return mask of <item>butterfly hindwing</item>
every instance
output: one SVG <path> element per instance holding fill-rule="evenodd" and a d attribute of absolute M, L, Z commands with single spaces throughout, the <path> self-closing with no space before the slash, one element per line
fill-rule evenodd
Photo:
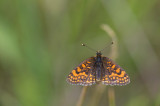
<path fill-rule="evenodd" d="M 104 65 L 105 72 L 103 72 L 102 79 L 102 83 L 106 85 L 125 85 L 130 83 L 130 79 L 129 77 L 124 70 L 125 69 L 122 69 L 119 65 L 115 64 L 112 60 L 107 57 L 102 57 L 103 67 Z"/>
<path fill-rule="evenodd" d="M 95 74 L 94 70 L 93 72 L 94 68 L 93 70 L 94 66 L 93 68 L 95 62 L 95 58 L 93 57 L 91 57 L 85 60 L 73 70 L 72 71 L 68 76 L 67 78 L 67 82 L 74 85 L 79 85 L 86 86 L 91 85 L 96 83 Z"/>

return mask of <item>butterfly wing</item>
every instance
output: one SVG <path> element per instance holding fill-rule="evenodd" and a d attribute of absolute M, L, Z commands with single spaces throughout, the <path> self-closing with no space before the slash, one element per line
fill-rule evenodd
<path fill-rule="evenodd" d="M 105 72 L 103 72 L 102 79 L 102 83 L 106 85 L 125 85 L 130 83 L 130 79 L 129 77 L 124 70 L 125 69 L 122 69 L 119 65 L 115 64 L 112 60 L 107 57 L 102 57 L 103 67 L 104 65 Z"/>
<path fill-rule="evenodd" d="M 95 67 L 93 67 L 96 60 L 95 61 L 95 57 L 91 57 L 85 60 L 73 70 L 72 71 L 68 76 L 66 81 L 69 83 L 73 85 L 77 85 L 88 86 L 96 83 L 95 75 L 95 71 L 92 69 Z"/>

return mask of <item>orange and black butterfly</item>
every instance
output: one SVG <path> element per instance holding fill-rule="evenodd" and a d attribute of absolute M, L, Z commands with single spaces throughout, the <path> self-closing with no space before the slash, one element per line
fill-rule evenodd
<path fill-rule="evenodd" d="M 91 57 L 85 60 L 81 63 L 69 74 L 67 78 L 67 82 L 73 85 L 77 85 L 88 86 L 101 82 L 106 85 L 125 85 L 130 83 L 130 79 L 126 72 L 118 65 L 113 62 L 110 58 L 103 56 L 102 57 L 101 51 L 98 51 L 94 57 Z M 84 44 L 83 46 L 85 46 Z"/>

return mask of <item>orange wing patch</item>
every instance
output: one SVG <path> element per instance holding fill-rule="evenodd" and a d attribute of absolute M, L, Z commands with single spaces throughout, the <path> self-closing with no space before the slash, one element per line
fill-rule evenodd
<path fill-rule="evenodd" d="M 103 57 L 103 62 L 105 71 L 102 78 L 102 83 L 106 85 L 125 85 L 130 83 L 130 81 L 129 77 L 123 69 L 118 65 L 115 64 L 115 62 L 114 64 L 112 60 L 106 57 Z"/>
<path fill-rule="evenodd" d="M 67 78 L 67 82 L 73 85 L 81 85 L 86 86 L 91 85 L 96 83 L 95 74 L 93 71 L 93 64 L 95 61 L 94 57 L 92 57 L 82 62 L 78 67 L 73 70 L 72 71 L 68 76 Z"/>

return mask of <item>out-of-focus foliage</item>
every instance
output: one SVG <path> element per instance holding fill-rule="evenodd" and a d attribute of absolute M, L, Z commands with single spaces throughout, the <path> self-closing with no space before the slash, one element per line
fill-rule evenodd
<path fill-rule="evenodd" d="M 80 46 L 81 43 L 85 43 L 97 50 L 102 48 L 112 40 L 100 27 L 101 24 L 108 24 L 115 32 L 117 36 L 119 49 L 118 52 L 119 57 L 117 58 L 116 62 L 124 68 L 131 78 L 131 82 L 129 85 L 120 87 L 114 87 L 116 100 L 115 101 L 117 106 L 156 106 L 160 105 L 160 59 L 160 0 L 77 0 L 1 0 L 0 3 L 0 106 L 75 106 L 81 91 L 82 86 L 74 86 L 67 84 L 65 80 L 70 71 L 83 60 L 91 56 L 95 55 L 95 53 L 87 49 Z M 104 106 L 108 105 L 107 88 L 99 103 L 99 106 Z M 89 87 L 85 100 L 84 105 L 86 105 L 93 92 L 95 86 Z M 102 53 L 107 56 L 109 48 Z"/>

